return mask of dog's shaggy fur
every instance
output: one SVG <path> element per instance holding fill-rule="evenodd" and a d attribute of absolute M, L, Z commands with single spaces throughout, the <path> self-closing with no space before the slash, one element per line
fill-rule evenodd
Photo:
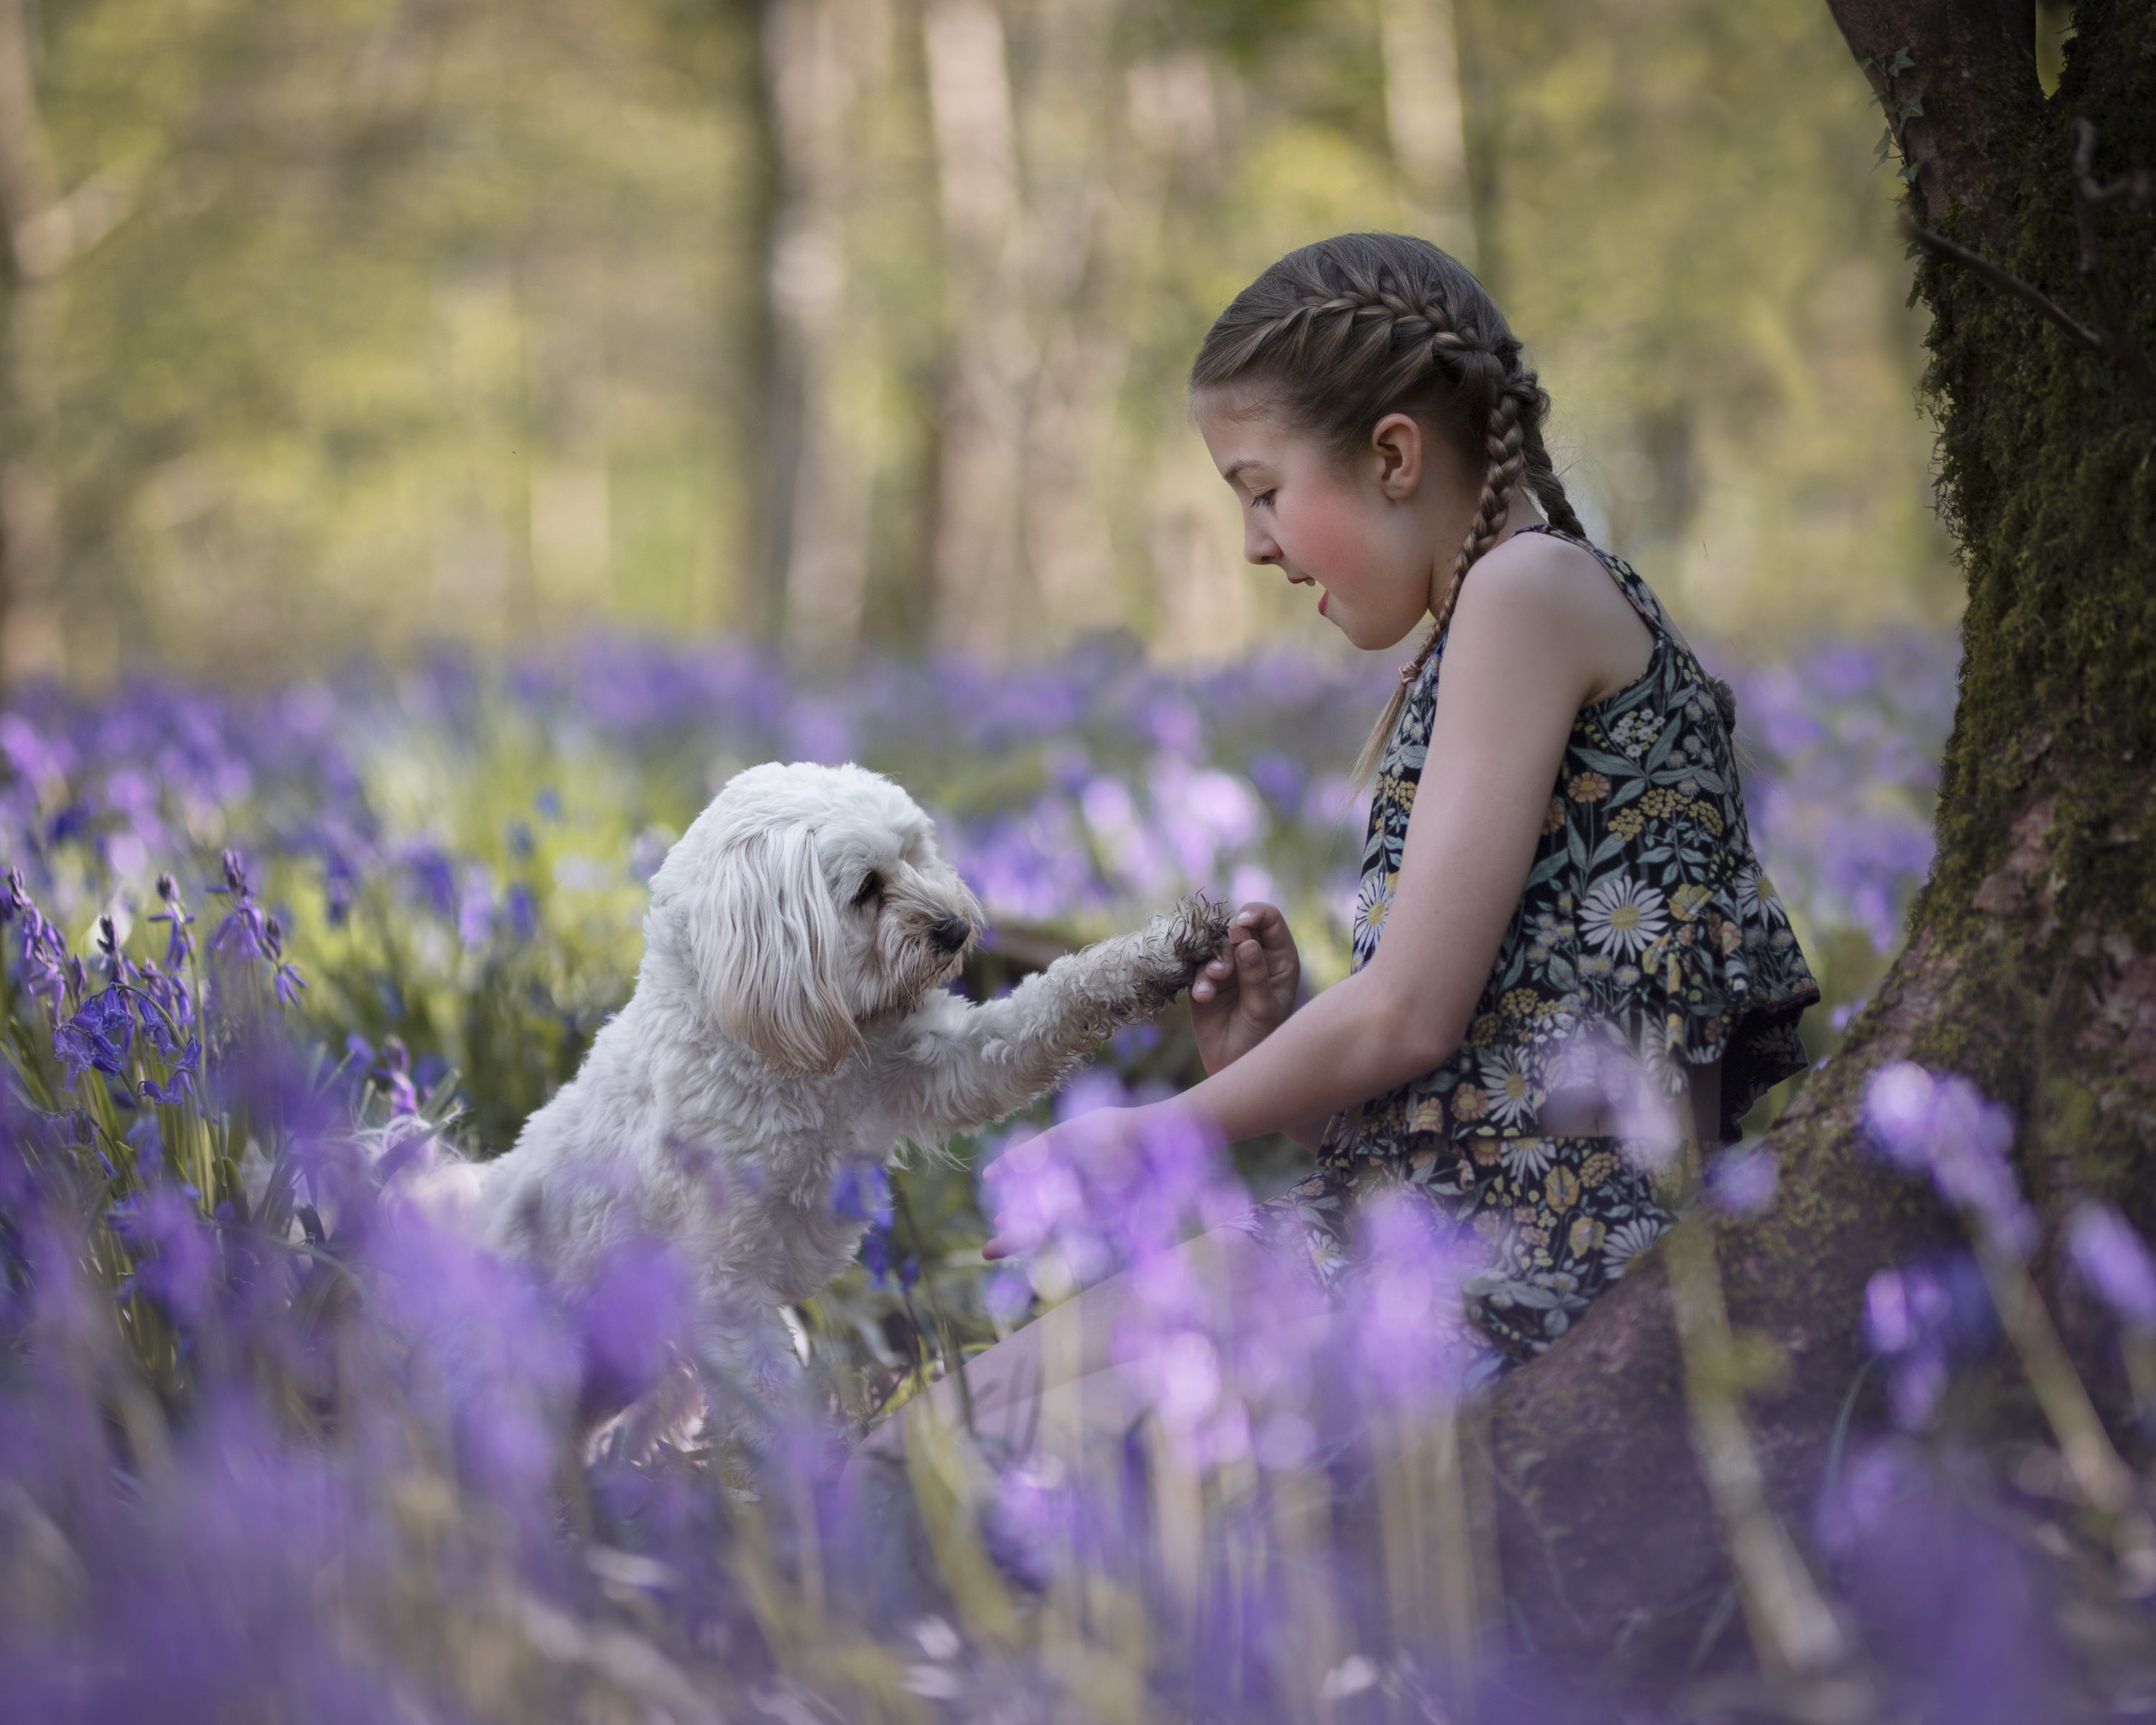
<path fill-rule="evenodd" d="M 765 765 L 734 777 L 670 851 L 652 882 L 643 961 L 633 999 L 598 1034 L 577 1077 L 526 1122 L 513 1149 L 485 1170 L 476 1218 L 484 1242 L 570 1294 L 588 1288 L 613 1252 L 641 1239 L 670 1247 L 691 1278 L 692 1348 L 705 1362 L 768 1394 L 795 1366 L 779 1308 L 813 1294 L 854 1259 L 866 1225 L 858 1206 L 833 1205 L 834 1177 L 848 1162 L 884 1161 L 907 1140 L 927 1147 L 1009 1114 L 1054 1086 L 1109 1029 L 1150 1015 L 1186 986 L 1224 936 L 1225 910 L 1203 901 L 1058 961 L 1002 999 L 973 1005 L 947 990 L 982 922 L 979 905 L 939 852 L 932 821 L 896 783 L 855 766 Z M 585 1418 L 603 1418 L 644 1386 L 593 1384 L 587 1377 Z"/>

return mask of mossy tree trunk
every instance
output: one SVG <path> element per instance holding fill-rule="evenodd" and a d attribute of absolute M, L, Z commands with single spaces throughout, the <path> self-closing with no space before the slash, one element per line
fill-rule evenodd
<path fill-rule="evenodd" d="M 2049 1224 L 2084 1194 L 2105 1195 L 2156 1236 L 2156 863 L 2151 768 L 2156 762 L 2156 429 L 2120 367 L 2082 347 L 2025 303 L 1958 264 L 1926 255 L 1917 289 L 1934 315 L 1929 389 L 1940 427 L 1940 495 L 1969 581 L 1958 712 L 1944 763 L 1934 875 L 1913 911 L 1907 947 L 1835 1060 L 1815 1075 L 1771 1135 L 1784 1173 L 1780 1203 L 1758 1223 L 1717 1224 L 1715 1243 L 1734 1324 L 1771 1340 L 1778 1368 L 1752 1390 L 1748 1409 L 1773 1505 L 1791 1528 L 1807 1527 L 1835 1420 L 1864 1363 L 1858 1322 L 1867 1278 L 1958 1227 L 1923 1191 L 1866 1157 L 1856 1117 L 1866 1074 L 1899 1058 L 1965 1075 L 2016 1112 L 2020 1177 Z M 1545 1359 L 1504 1385 L 1491 1428 L 1505 1586 L 1539 1647 L 1564 1656 L 1656 1671 L 1684 1665 L 1728 1577 L 1687 1428 L 1686 1393 L 1664 1267 L 1650 1258 Z M 2046 99 L 2016 8 L 1991 0 L 1829 0 L 1834 15 L 1887 109 L 1912 175 L 1908 213 L 2046 293 L 2084 325 L 2097 318 L 2081 274 L 2069 165 L 2076 117 L 2094 124 L 2099 181 L 2156 167 L 2156 0 L 2082 0 L 2063 82 Z M 2156 210 L 2123 198 L 2097 208 L 2102 272 L 2143 352 L 2156 346 Z M 2077 1356 L 2099 1381 L 2110 1369 L 2094 1318 L 2056 1273 L 2048 1243 L 2035 1267 Z M 1870 1394 L 1856 1400 L 1859 1427 L 1883 1417 Z"/>

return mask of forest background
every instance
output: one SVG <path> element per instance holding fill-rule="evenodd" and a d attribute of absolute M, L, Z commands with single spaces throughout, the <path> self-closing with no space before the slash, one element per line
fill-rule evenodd
<path fill-rule="evenodd" d="M 607 624 L 656 634 L 766 634 L 808 667 L 846 662 L 860 646 L 1027 660 L 1100 629 L 1127 629 L 1166 658 L 1229 658 L 1284 633 L 1343 654 L 1280 587 L 1241 566 L 1236 514 L 1184 417 L 1182 376 L 1205 326 L 1238 288 L 1288 247 L 1348 228 L 1421 231 L 1467 259 L 1496 293 L 1557 402 L 1552 445 L 1592 531 L 1640 565 L 1686 624 L 1739 658 L 1786 658 L 1798 640 L 1953 620 L 1960 587 L 1929 501 L 1930 427 L 1914 399 L 1923 360 L 1877 115 L 1817 0 L 10 0 L 0 53 L 0 166 L 18 265 L 9 302 L 7 673 L 100 687 L 145 661 L 247 685 L 447 637 L 515 648 Z"/>

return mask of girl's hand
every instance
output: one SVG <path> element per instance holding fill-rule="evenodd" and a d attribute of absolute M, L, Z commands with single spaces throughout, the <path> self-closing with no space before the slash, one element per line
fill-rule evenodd
<path fill-rule="evenodd" d="M 1264 1040 L 1295 1010 L 1300 983 L 1300 956 L 1283 913 L 1270 903 L 1254 902 L 1244 906 L 1231 922 L 1224 950 L 1201 971 L 1190 987 L 1190 1009 L 1200 1056 L 1209 1075 L 1219 1072 Z"/>

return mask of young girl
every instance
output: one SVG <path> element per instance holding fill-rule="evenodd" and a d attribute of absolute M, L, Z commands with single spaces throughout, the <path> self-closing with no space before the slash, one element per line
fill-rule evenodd
<path fill-rule="evenodd" d="M 1303 248 L 1272 265 L 1219 317 L 1190 374 L 1196 424 L 1244 512 L 1245 557 L 1315 593 L 1318 614 L 1363 649 L 1390 648 L 1432 619 L 1363 754 L 1376 773 L 1348 978 L 1295 1010 L 1300 963 L 1285 919 L 1270 905 L 1242 907 L 1225 951 L 1194 984 L 1191 1007 L 1209 1078 L 1167 1104 L 1232 1141 L 1284 1130 L 1316 1150 L 1317 1171 L 1249 1219 L 1245 1236 L 1307 1260 L 1322 1289 L 1353 1269 L 1358 1213 L 1378 1190 L 1401 1189 L 1426 1202 L 1455 1239 L 1481 1238 L 1489 1269 L 1470 1284 L 1484 1378 L 1543 1353 L 1671 1222 L 1650 1177 L 1681 1137 L 1720 1143 L 1765 1089 L 1805 1065 L 1796 1019 L 1820 995 L 1750 844 L 1729 733 L 1734 707 L 1630 567 L 1589 545 L 1543 445 L 1548 401 L 1497 309 L 1467 270 L 1427 243 L 1398 235 L 1356 234 Z M 1040 1385 L 1040 1342 L 1027 1330 L 968 1368 L 982 1409 Z M 1105 1283 L 1070 1304 L 1104 1308 L 1127 1295 Z"/>

